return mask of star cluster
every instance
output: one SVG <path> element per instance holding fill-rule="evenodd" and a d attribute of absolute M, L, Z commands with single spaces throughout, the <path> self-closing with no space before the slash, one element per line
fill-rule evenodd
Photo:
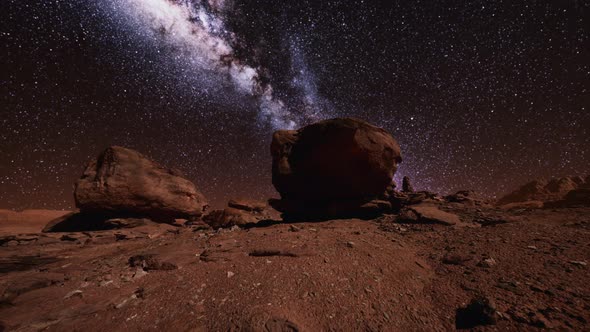
<path fill-rule="evenodd" d="M 416 188 L 444 193 L 470 188 L 493 198 L 532 178 L 590 174 L 590 111 L 590 5 L 587 1 L 567 0 L 558 2 L 478 1 L 378 1 L 144 0 L 57 0 L 35 1 L 9 0 L 2 4 L 0 37 L 5 48 L 1 54 L 0 208 L 73 208 L 72 187 L 87 162 L 105 147 L 115 144 L 133 148 L 166 165 L 182 170 L 217 207 L 232 197 L 245 196 L 260 199 L 276 196 L 270 180 L 270 138 L 274 129 L 299 127 L 317 120 L 339 116 L 359 117 L 389 130 L 400 143 L 404 159 L 396 177 L 410 176 Z"/>

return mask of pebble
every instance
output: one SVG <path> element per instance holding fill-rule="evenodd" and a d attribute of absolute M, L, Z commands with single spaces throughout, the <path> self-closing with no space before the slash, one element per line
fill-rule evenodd
<path fill-rule="evenodd" d="M 68 293 L 64 296 L 64 299 L 67 299 L 73 297 L 73 296 L 77 296 L 82 297 L 82 293 L 84 293 L 80 290 L 75 290 Z"/>
<path fill-rule="evenodd" d="M 587 262 L 583 261 L 570 261 L 571 264 L 579 266 L 587 266 Z"/>
<path fill-rule="evenodd" d="M 234 276 L 236 274 L 234 272 L 228 271 L 227 274 L 227 278 L 230 278 Z"/>

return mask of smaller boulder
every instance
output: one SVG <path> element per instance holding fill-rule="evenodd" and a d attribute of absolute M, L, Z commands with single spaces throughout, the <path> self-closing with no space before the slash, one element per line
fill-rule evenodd
<path fill-rule="evenodd" d="M 264 215 L 258 214 L 254 214 L 247 211 L 229 207 L 224 209 L 211 211 L 210 213 L 203 217 L 203 221 L 210 226 L 215 229 L 224 228 L 228 228 L 234 226 L 245 226 L 257 224 L 260 220 L 266 219 Z"/>
<path fill-rule="evenodd" d="M 405 176 L 404 175 L 402 182 L 402 191 L 406 193 L 413 193 L 414 191 L 414 189 L 410 181 L 409 177 Z"/>

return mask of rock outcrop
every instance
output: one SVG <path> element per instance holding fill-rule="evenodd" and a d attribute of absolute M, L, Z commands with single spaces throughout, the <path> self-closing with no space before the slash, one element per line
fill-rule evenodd
<path fill-rule="evenodd" d="M 402 182 L 402 191 L 406 193 L 411 193 L 415 191 L 410 181 L 409 177 L 405 176 L 404 175 Z"/>
<path fill-rule="evenodd" d="M 529 182 L 516 190 L 499 199 L 497 203 L 499 205 L 531 201 L 540 201 L 545 202 L 563 200 L 570 191 L 580 188 L 584 188 L 590 185 L 588 177 L 585 179 L 581 177 L 565 177 L 548 180 L 541 179 Z"/>
<path fill-rule="evenodd" d="M 270 218 L 266 212 L 266 204 L 259 202 L 248 200 L 230 200 L 228 203 L 228 207 L 224 209 L 211 211 L 211 212 L 203 217 L 203 221 L 214 229 L 225 228 L 236 226 L 244 227 L 253 225 L 259 223 L 257 222 Z"/>
<path fill-rule="evenodd" d="M 328 213 L 335 205 L 361 206 L 372 200 L 380 197 L 392 183 L 393 176 L 401 159 L 400 147 L 390 134 L 384 130 L 360 120 L 347 118 L 337 118 L 316 123 L 297 130 L 282 130 L 274 133 L 271 148 L 271 153 L 273 158 L 272 173 L 273 184 L 281 196 L 281 202 L 275 201 L 271 204 L 280 211 L 287 213 L 301 212 L 305 214 L 305 207 L 312 207 L 316 214 Z M 295 206 L 295 211 L 288 209 Z"/>
<path fill-rule="evenodd" d="M 117 146 L 112 146 L 107 149 L 88 165 L 81 178 L 77 181 L 74 194 L 76 205 L 82 213 L 91 214 L 107 214 L 115 216 L 136 216 L 147 217 L 157 221 L 172 221 L 176 218 L 181 219 L 199 218 L 207 207 L 207 203 L 203 195 L 198 191 L 193 183 L 182 176 L 178 171 L 164 167 L 133 150 Z"/>

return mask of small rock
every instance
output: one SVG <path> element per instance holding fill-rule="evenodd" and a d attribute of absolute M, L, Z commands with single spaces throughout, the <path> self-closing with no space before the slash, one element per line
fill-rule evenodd
<path fill-rule="evenodd" d="M 471 300 L 471 302 L 464 308 L 458 308 L 456 312 L 456 329 L 468 329 L 483 325 L 494 325 L 497 321 L 496 307 L 493 301 L 485 297 L 479 297 Z"/>
<path fill-rule="evenodd" d="M 472 259 L 471 258 L 471 257 L 458 254 L 449 254 L 445 256 L 444 256 L 442 260 L 443 264 L 456 265 L 464 265 L 464 263 Z"/>
<path fill-rule="evenodd" d="M 70 298 L 74 296 L 82 297 L 82 293 L 84 293 L 80 290 L 75 290 L 68 293 L 64 296 L 64 299 L 66 299 Z"/>
<path fill-rule="evenodd" d="M 129 265 L 132 267 L 141 267 L 144 271 L 155 270 L 173 270 L 178 268 L 175 264 L 168 262 L 158 260 L 155 255 L 151 254 L 144 254 L 142 255 L 136 255 L 129 258 Z"/>
<path fill-rule="evenodd" d="M 142 268 L 137 268 L 137 269 L 133 275 L 132 278 L 135 279 L 139 279 L 147 275 L 149 273 Z"/>
<path fill-rule="evenodd" d="M 587 266 L 587 262 L 583 261 L 570 261 L 571 264 L 578 266 Z"/>
<path fill-rule="evenodd" d="M 234 272 L 228 271 L 227 274 L 227 278 L 230 278 L 234 276 L 236 274 Z"/>
<path fill-rule="evenodd" d="M 293 232 L 297 232 L 301 230 L 302 229 L 294 225 L 290 225 L 289 227 L 289 231 Z"/>
<path fill-rule="evenodd" d="M 354 248 L 355 244 L 354 242 L 350 241 L 346 243 L 347 247 L 352 248 Z"/>
<path fill-rule="evenodd" d="M 479 262 L 477 265 L 480 267 L 486 268 L 490 268 L 496 265 L 497 265 L 497 263 L 495 259 L 491 258 L 487 258 Z"/>
<path fill-rule="evenodd" d="M 535 246 L 527 246 L 527 248 L 533 250 L 537 250 L 537 247 Z"/>

